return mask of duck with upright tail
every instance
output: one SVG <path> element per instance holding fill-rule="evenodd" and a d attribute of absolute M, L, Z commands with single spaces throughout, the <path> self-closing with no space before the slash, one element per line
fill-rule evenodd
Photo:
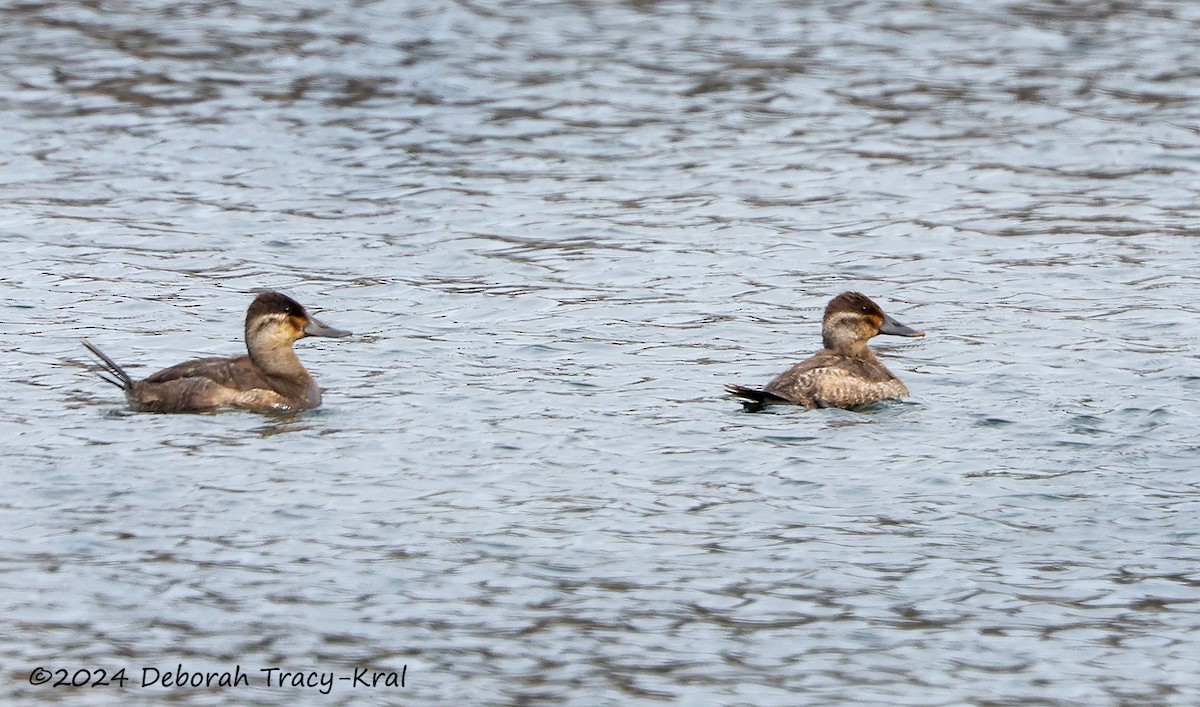
<path fill-rule="evenodd" d="M 246 313 L 245 336 L 248 355 L 229 358 L 215 357 L 190 360 L 160 371 L 140 381 L 134 381 L 122 367 L 85 339 L 82 344 L 101 361 L 105 370 L 100 377 L 123 390 L 131 406 L 137 410 L 164 413 L 197 412 L 223 407 L 233 407 L 261 411 L 300 411 L 319 407 L 322 399 L 319 387 L 293 351 L 293 343 L 306 336 L 345 337 L 352 333 L 327 326 L 310 315 L 298 302 L 278 292 L 263 292 L 256 297 Z"/>
<path fill-rule="evenodd" d="M 804 361 L 793 366 L 760 389 L 728 384 L 724 389 L 742 403 L 746 410 L 752 412 L 772 404 L 791 404 L 814 408 L 830 407 L 848 409 L 883 400 L 903 398 L 909 395 L 908 389 L 874 354 L 867 345 L 868 340 L 879 334 L 921 338 L 925 334 L 902 324 L 888 316 L 873 300 L 858 292 L 845 292 L 831 300 L 825 309 L 822 326 L 823 350 Z"/>

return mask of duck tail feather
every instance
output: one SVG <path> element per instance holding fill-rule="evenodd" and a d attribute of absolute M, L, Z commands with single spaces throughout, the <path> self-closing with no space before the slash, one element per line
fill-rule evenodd
<path fill-rule="evenodd" d="M 105 370 L 96 372 L 99 377 L 109 383 L 128 392 L 133 389 L 133 380 L 124 370 L 124 369 L 86 339 L 81 339 L 83 346 L 99 359 Z"/>
<path fill-rule="evenodd" d="M 729 384 L 725 386 L 726 392 L 738 399 L 743 405 L 746 412 L 755 412 L 770 404 L 790 404 L 791 401 L 781 396 L 763 390 L 737 385 Z"/>

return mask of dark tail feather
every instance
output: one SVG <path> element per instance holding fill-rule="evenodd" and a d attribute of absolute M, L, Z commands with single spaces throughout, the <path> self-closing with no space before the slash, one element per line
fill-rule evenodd
<path fill-rule="evenodd" d="M 98 376 L 109 383 L 128 392 L 133 389 L 133 380 L 121 367 L 94 345 L 85 339 L 81 339 L 82 344 L 94 355 L 99 359 L 105 368 L 104 372 L 96 371 Z"/>
<path fill-rule="evenodd" d="M 759 389 L 755 389 L 742 386 L 729 384 L 725 386 L 726 392 L 739 399 L 747 412 L 755 412 L 770 404 L 791 404 L 790 400 L 774 394 Z"/>

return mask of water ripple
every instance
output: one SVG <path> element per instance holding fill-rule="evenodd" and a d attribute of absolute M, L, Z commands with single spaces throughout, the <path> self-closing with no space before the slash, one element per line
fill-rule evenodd
<path fill-rule="evenodd" d="M 27 684 L 33 667 L 246 669 L 257 683 L 241 691 L 73 689 L 70 699 L 99 704 L 163 698 L 186 704 L 313 702 L 310 688 L 266 688 L 256 670 L 277 665 L 299 670 L 408 669 L 405 689 L 333 689 L 328 703 L 934 703 L 1189 704 L 1197 701 L 1196 453 L 1196 174 L 1194 39 L 1200 12 L 1180 3 L 931 2 L 715 3 L 474 0 L 437 6 L 394 0 L 348 5 L 199 1 L 125 5 L 25 2 L 7 10 L 0 32 L 5 102 L 0 351 L 9 373 L 0 395 L 10 491 L 0 503 L 0 601 L 8 618 L 9 702 L 48 702 L 55 689 Z M 266 287 L 287 290 L 354 339 L 300 343 L 300 355 L 326 389 L 324 408 L 302 415 L 134 415 L 94 376 L 78 338 L 89 337 L 141 375 L 191 355 L 239 353 L 248 293 Z M 927 338 L 876 344 L 914 397 L 861 412 L 785 410 L 749 416 L 720 394 L 724 382 L 762 383 L 817 347 L 823 304 L 844 289 L 862 289 Z"/>

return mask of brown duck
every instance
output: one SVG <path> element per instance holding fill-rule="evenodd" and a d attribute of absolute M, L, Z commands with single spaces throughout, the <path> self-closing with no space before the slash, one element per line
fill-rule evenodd
<path fill-rule="evenodd" d="M 756 411 L 769 404 L 793 404 L 813 408 L 834 407 L 848 409 L 876 401 L 906 397 L 910 393 L 905 385 L 881 363 L 867 345 L 868 340 L 879 334 L 919 337 L 925 334 L 901 324 L 884 313 L 876 303 L 861 293 L 847 291 L 831 300 L 824 312 L 822 331 L 824 348 L 810 358 L 793 366 L 770 382 L 765 388 L 757 389 L 736 385 L 726 385 L 725 390 L 741 401 L 747 411 Z"/>
<path fill-rule="evenodd" d="M 193 412 L 222 407 L 235 407 L 253 410 L 308 410 L 321 405 L 321 392 L 315 381 L 299 360 L 292 348 L 294 342 L 306 336 L 343 337 L 351 333 L 327 326 L 314 318 L 296 301 L 278 292 L 265 292 L 255 298 L 246 313 L 245 334 L 248 355 L 228 358 L 217 357 L 194 359 L 162 370 L 140 381 L 135 381 L 117 364 L 93 344 L 84 339 L 83 345 L 103 362 L 105 372 L 97 372 L 104 380 L 124 390 L 130 405 L 137 410 L 166 413 Z"/>

